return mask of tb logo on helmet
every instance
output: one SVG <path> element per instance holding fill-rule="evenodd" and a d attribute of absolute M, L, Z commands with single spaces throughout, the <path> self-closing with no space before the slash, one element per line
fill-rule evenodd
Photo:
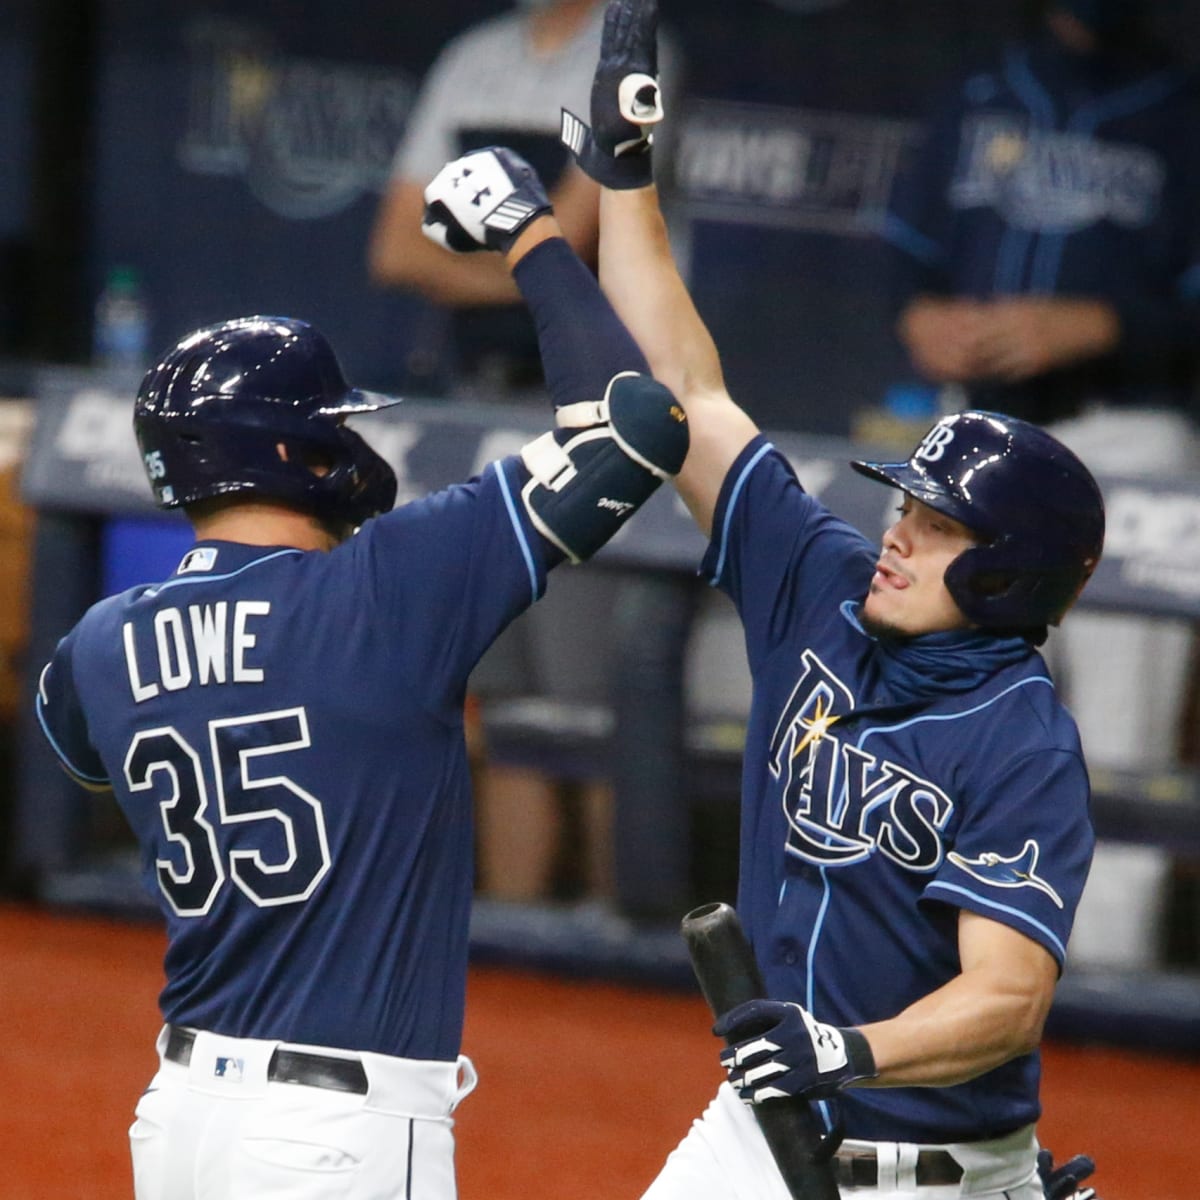
<path fill-rule="evenodd" d="M 914 453 L 913 458 L 935 463 L 942 458 L 947 448 L 953 441 L 955 437 L 954 428 L 948 423 L 938 423 L 929 430 Z"/>

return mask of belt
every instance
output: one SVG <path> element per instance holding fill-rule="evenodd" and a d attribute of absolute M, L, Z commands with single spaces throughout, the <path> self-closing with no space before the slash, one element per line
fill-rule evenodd
<path fill-rule="evenodd" d="M 270 1081 L 308 1086 L 361 1095 L 367 1094 L 369 1082 L 361 1060 L 330 1056 L 276 1047 L 268 1062 L 267 1077 Z M 190 1063 L 195 1037 L 194 1030 L 169 1025 L 164 1057 L 169 1061 L 185 1066 Z"/>
<path fill-rule="evenodd" d="M 878 1185 L 878 1163 L 876 1155 L 872 1150 L 840 1150 L 833 1159 L 837 1185 L 842 1188 L 872 1188 Z M 958 1184 L 964 1175 L 962 1165 L 946 1151 L 938 1149 L 921 1149 L 918 1154 L 915 1170 L 915 1182 L 917 1186 L 935 1186 Z"/>

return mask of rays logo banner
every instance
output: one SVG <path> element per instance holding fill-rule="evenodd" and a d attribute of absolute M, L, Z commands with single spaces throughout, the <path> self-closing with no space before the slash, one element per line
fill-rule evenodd
<path fill-rule="evenodd" d="M 955 208 L 992 207 L 1016 228 L 1041 233 L 1067 233 L 1087 228 L 1105 220 L 1126 228 L 1143 229 L 1153 220 L 1161 205 L 1167 170 L 1160 157 L 1146 148 L 1133 144 L 1100 143 L 1085 134 L 1031 129 L 1014 117 L 989 114 L 964 121 L 962 162 L 950 193 Z"/>
<path fill-rule="evenodd" d="M 195 22 L 187 31 L 189 66 L 189 104 L 187 127 L 178 150 L 181 166 L 194 173 L 240 177 L 258 200 L 275 214 L 294 220 L 324 218 L 343 211 L 362 196 L 385 191 L 394 154 L 416 95 L 417 82 L 404 74 L 349 64 L 305 60 L 282 55 L 269 37 L 250 24 L 212 19 Z"/>
<path fill-rule="evenodd" d="M 925 873 L 936 871 L 944 859 L 943 831 L 953 812 L 953 802 L 940 788 L 896 763 L 876 757 L 840 735 L 839 724 L 856 707 L 853 695 L 810 648 L 802 655 L 803 672 L 778 720 L 770 745 L 769 768 L 778 785 L 788 826 L 786 852 L 817 866 L 838 867 L 860 862 L 878 851 L 906 869 Z"/>

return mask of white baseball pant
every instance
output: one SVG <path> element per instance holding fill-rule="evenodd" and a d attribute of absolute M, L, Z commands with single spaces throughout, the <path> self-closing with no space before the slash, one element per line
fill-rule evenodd
<path fill-rule="evenodd" d="M 161 1067 L 138 1104 L 130 1135 L 136 1200 L 429 1200 L 456 1200 L 452 1112 L 478 1081 L 473 1065 L 463 1056 L 456 1062 L 421 1061 L 318 1047 L 298 1047 L 270 1041 L 231 1038 L 195 1031 L 185 1063 L 167 1058 L 169 1029 L 164 1028 L 157 1042 Z M 276 1080 L 272 1057 L 278 1049 L 309 1063 L 324 1058 L 361 1063 L 362 1093 Z"/>
<path fill-rule="evenodd" d="M 838 1151 L 838 1157 L 875 1159 L 870 1172 L 874 1184 L 839 1182 L 842 1200 L 957 1200 L 966 1196 L 979 1200 L 1043 1200 L 1043 1189 L 1036 1171 L 1037 1143 L 1032 1125 L 1003 1138 L 985 1142 L 926 1145 L 846 1140 Z M 723 1082 L 716 1096 L 669 1158 L 642 1200 L 791 1200 L 751 1108 Z M 917 1184 L 918 1161 L 944 1161 L 947 1154 L 961 1169 L 961 1180 L 949 1183 Z M 869 1172 L 853 1172 L 861 1178 Z"/>

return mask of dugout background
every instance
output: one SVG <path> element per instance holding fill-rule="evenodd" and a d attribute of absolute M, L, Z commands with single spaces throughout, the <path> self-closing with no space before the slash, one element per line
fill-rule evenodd
<path fill-rule="evenodd" d="M 132 265 L 143 277 L 153 314 L 153 344 L 164 347 L 193 327 L 237 312 L 284 311 L 319 323 L 338 347 L 350 375 L 367 386 L 404 390 L 423 380 L 429 323 L 421 301 L 371 288 L 364 268 L 367 232 L 420 79 L 441 44 L 466 24 L 509 7 L 503 0 L 447 0 L 435 6 L 377 0 L 6 0 L 0 10 L 0 355 L 83 362 L 89 349 L 91 305 L 112 265 Z M 681 143 L 672 182 L 678 211 L 691 230 L 691 278 L 698 304 L 722 347 L 733 391 L 762 426 L 842 433 L 904 376 L 884 310 L 881 250 L 873 232 L 891 175 L 934 80 L 1018 31 L 1026 0 L 662 0 L 663 16 L 685 53 L 685 103 L 674 117 Z M 1191 0 L 1159 0 L 1159 24 L 1178 48 L 1200 60 L 1200 10 Z"/>
<path fill-rule="evenodd" d="M 144 279 L 157 347 L 206 322 L 250 311 L 281 311 L 313 320 L 334 340 L 350 377 L 364 386 L 409 393 L 424 380 L 428 310 L 420 300 L 372 289 L 364 267 L 367 233 L 419 81 L 444 40 L 473 21 L 510 7 L 505 0 L 116 0 L 0 0 L 0 395 L 31 397 L 42 369 L 88 361 L 93 300 L 111 266 L 131 264 Z M 1024 0 L 661 0 L 662 13 L 682 48 L 687 71 L 679 150 L 670 184 L 675 210 L 690 233 L 690 284 L 722 351 L 732 390 L 764 427 L 846 436 L 905 376 L 888 328 L 881 249 L 873 235 L 888 181 L 933 80 L 1018 30 Z M 132 1087 L 143 1081 L 158 947 L 145 929 L 132 970 L 87 956 L 95 932 L 69 925 L 60 951 L 41 953 L 61 928 L 29 923 L 0 923 L 0 1011 L 14 1036 L 3 1053 L 0 1147 L 43 1163 L 84 1149 L 70 1132 L 103 1108 L 107 1152 L 123 1157 L 123 1109 L 99 1086 L 114 1063 L 136 1054 Z M 1181 1200 L 1192 1195 L 1200 1161 L 1186 1138 L 1200 1116 L 1200 1084 L 1193 1073 L 1161 1071 L 1168 1103 L 1154 1119 L 1153 1154 L 1172 1144 L 1176 1154 L 1144 1193 L 1100 1191 L 1105 1200 Z M 1151 1058 L 1142 1076 L 1126 1061 L 1095 1063 L 1083 1095 L 1063 1095 L 1064 1105 L 1104 1094 L 1126 1131 L 1071 1127 L 1083 1140 L 1061 1147 L 1135 1160 L 1128 1132 L 1159 1075 Z M 29 684 L 21 637 L 24 615 L 15 583 L 0 611 L 14 681 L 0 713 L 0 786 L 15 772 L 12 731 Z M 91 593 L 129 561 L 88 559 L 89 541 L 62 555 L 50 586 Z M 1176 48 L 1200 62 L 1200 5 L 1194 0 L 1159 0 L 1159 20 Z M 607 1105 L 570 1092 L 559 1105 L 584 1109 L 593 1141 L 632 1135 L 605 1122 L 626 1098 L 627 1077 L 605 1082 Z M 14 582 L 23 575 L 30 516 L 14 506 L 5 512 L 4 567 Z M 141 1021 L 129 1042 L 102 1038 L 103 1055 L 89 1057 L 89 1028 L 134 1005 Z M 47 997 L 86 959 L 75 1006 L 51 1006 L 52 1022 L 37 1019 Z M 54 1199 L 52 1187 L 0 1180 L 0 1197 Z M 606 949 L 609 930 L 583 924 L 575 941 L 582 954 Z M 653 1017 L 626 993 L 600 992 L 609 1009 Z M 536 1144 L 520 1148 L 522 1192 L 535 1183 Z M 501 1047 L 520 1043 L 499 1017 L 480 1010 Z M 0 791 L 0 842 L 12 847 L 6 796 Z M 481 1167 L 471 1195 L 502 1195 Z M 64 1196 L 108 1194 L 82 1176 Z M 74 1074 L 55 1081 L 62 1047 L 71 1048 Z M 521 1110 L 520 1090 L 495 1110 L 499 1121 Z M 0 892 L 19 889 L 5 859 L 0 860 Z M 577 1020 L 598 1023 L 604 1014 L 585 1006 Z M 497 1050 L 500 1070 L 523 1068 Z"/>

